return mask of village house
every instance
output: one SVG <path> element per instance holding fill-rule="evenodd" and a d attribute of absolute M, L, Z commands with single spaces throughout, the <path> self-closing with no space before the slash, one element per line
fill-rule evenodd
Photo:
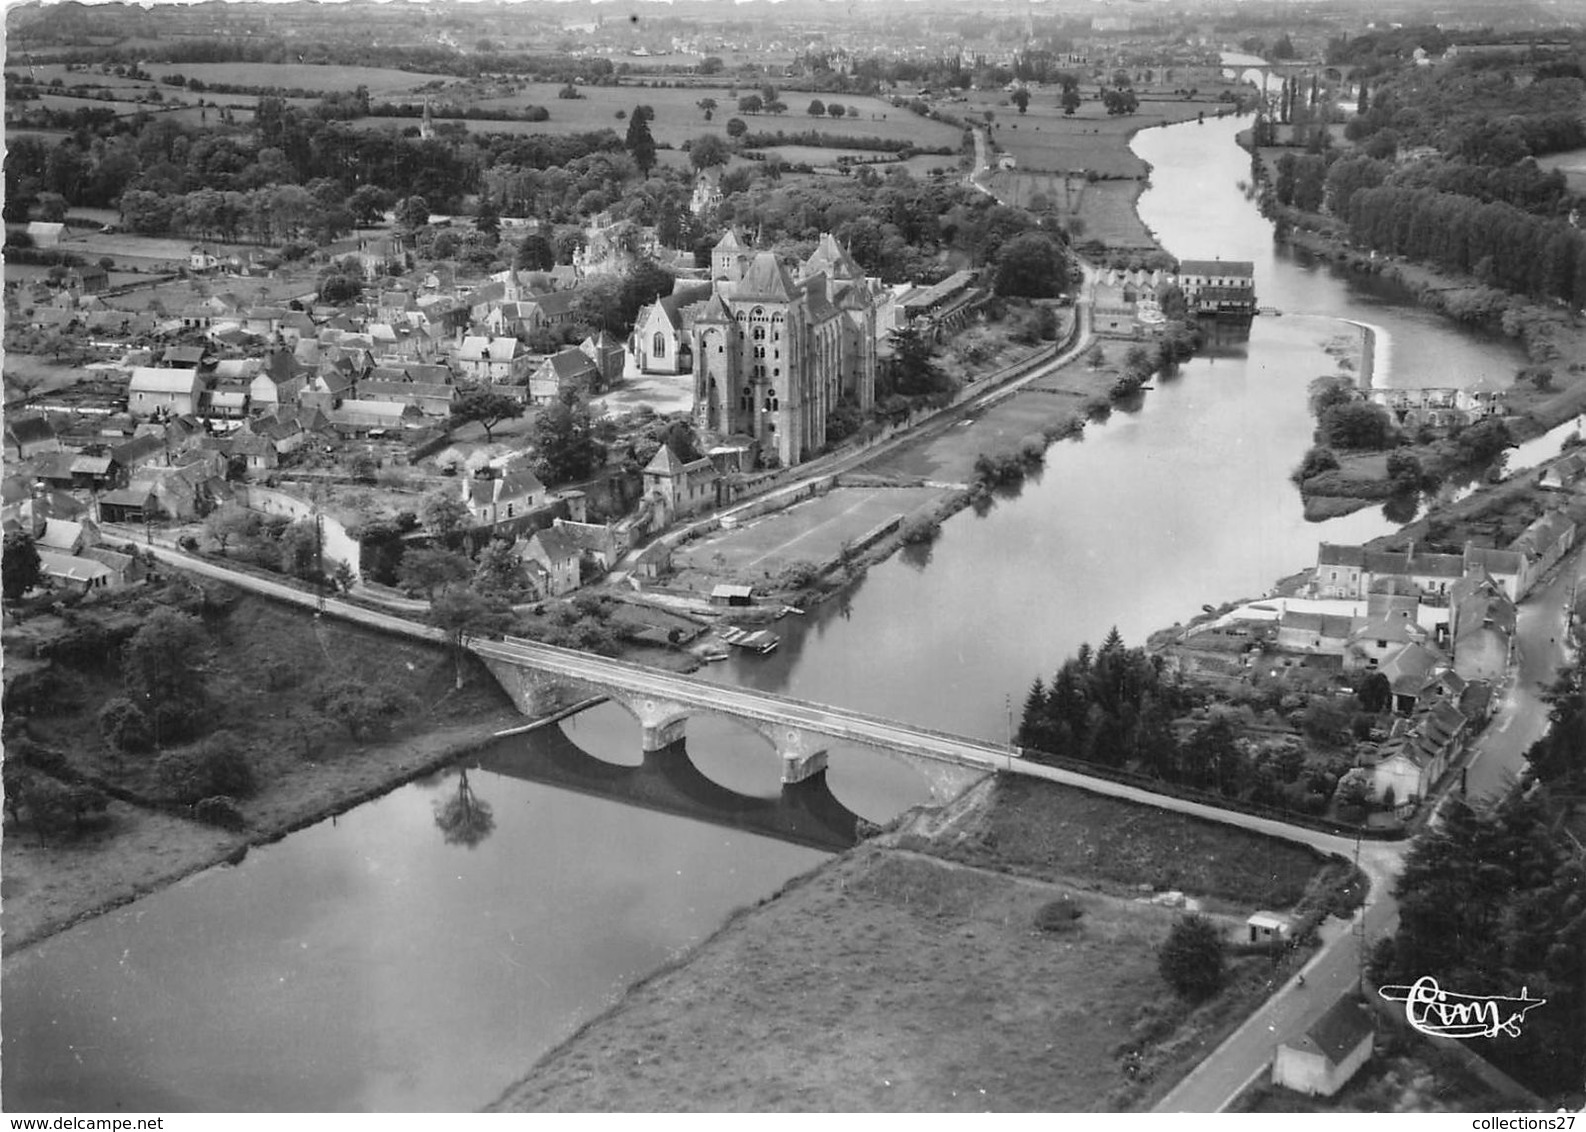
<path fill-rule="evenodd" d="M 203 384 L 196 369 L 188 368 L 179 369 L 141 366 L 134 369 L 128 388 L 128 409 L 136 417 L 173 416 L 196 413 Z"/>
<path fill-rule="evenodd" d="M 537 531 L 527 539 L 518 542 L 519 556 L 526 568 L 537 567 L 543 574 L 543 581 L 538 582 L 545 597 L 559 596 L 576 590 L 582 582 L 582 549 L 573 539 L 554 526 Z"/>
<path fill-rule="evenodd" d="M 547 404 L 555 400 L 565 389 L 576 387 L 588 392 L 598 391 L 600 386 L 600 371 L 594 361 L 578 347 L 568 347 L 555 354 L 544 358 L 540 365 L 530 374 L 528 382 L 528 398 L 531 403 Z"/>
<path fill-rule="evenodd" d="M 1276 644 L 1280 651 L 1318 655 L 1344 656 L 1355 620 L 1350 616 L 1285 610 L 1279 620 Z"/>
<path fill-rule="evenodd" d="M 461 482 L 462 499 L 475 523 L 482 525 L 491 525 L 519 517 L 545 502 L 547 493 L 545 487 L 527 464 L 521 463 L 506 470 L 488 466 L 479 468 Z"/>
<path fill-rule="evenodd" d="M 499 337 L 469 336 L 464 338 L 455 358 L 459 374 L 476 382 L 503 385 L 524 385 L 535 360 L 516 337 Z"/>
<path fill-rule="evenodd" d="M 92 546 L 84 549 L 80 557 L 97 562 L 109 572 L 107 588 L 117 589 L 143 582 L 148 578 L 151 570 L 133 553 L 115 550 L 105 546 Z"/>
<path fill-rule="evenodd" d="M 1464 550 L 1465 576 L 1489 577 L 1499 584 L 1512 601 L 1520 601 L 1533 585 L 1533 574 L 1530 560 L 1520 551 L 1481 547 L 1468 543 Z"/>
<path fill-rule="evenodd" d="M 1380 746 L 1375 765 L 1370 769 L 1373 794 L 1380 804 L 1399 806 L 1426 799 L 1464 748 L 1469 721 L 1454 703 L 1445 700 L 1434 703 L 1411 718 L 1397 721 L 1388 739 Z"/>
<path fill-rule="evenodd" d="M 1388 679 L 1392 697 L 1393 710 L 1401 714 L 1413 712 L 1428 688 L 1436 684 L 1442 674 L 1451 671 L 1447 656 L 1427 645 L 1420 643 L 1410 643 L 1394 651 L 1379 666 L 1378 670 Z"/>
<path fill-rule="evenodd" d="M 1301 1034 L 1280 1044 L 1272 1064 L 1272 1083 L 1310 1095 L 1332 1096 L 1347 1083 L 1370 1057 L 1373 1050 L 1375 1030 L 1368 1009 L 1356 999 L 1345 997 L 1327 1010 Z"/>
<path fill-rule="evenodd" d="M 4 454 L 7 461 L 17 461 L 30 458 L 40 453 L 60 451 L 61 444 L 54 429 L 45 414 L 33 413 L 12 415 L 8 413 L 5 420 L 4 439 Z"/>
<path fill-rule="evenodd" d="M 550 528 L 542 529 L 516 544 L 520 560 L 545 597 L 559 596 L 577 590 L 585 578 L 610 569 L 621 553 L 615 533 L 608 527 L 558 518 Z"/>
<path fill-rule="evenodd" d="M 1347 644 L 1346 667 L 1376 669 L 1409 645 L 1426 646 L 1429 642 L 1429 634 L 1416 620 L 1390 615 L 1376 618 L 1369 617 L 1350 634 Z"/>
<path fill-rule="evenodd" d="M 38 553 L 41 572 L 52 588 L 80 594 L 86 594 L 111 588 L 113 573 L 108 567 L 92 559 L 54 551 L 40 547 Z"/>
<path fill-rule="evenodd" d="M 1510 549 L 1524 554 L 1529 562 L 1533 579 L 1540 578 L 1553 568 L 1576 543 L 1577 524 L 1561 511 L 1549 511 L 1530 524 L 1523 533 L 1510 544 Z"/>
<path fill-rule="evenodd" d="M 1501 585 L 1488 576 L 1469 576 L 1456 584 L 1451 596 L 1452 618 L 1450 632 L 1454 671 L 1466 681 L 1482 681 L 1495 685 L 1502 681 L 1507 672 L 1513 653 L 1513 642 L 1517 619 L 1516 607 Z"/>
<path fill-rule="evenodd" d="M 1554 491 L 1568 491 L 1573 489 L 1586 473 L 1586 453 L 1577 451 L 1568 453 L 1551 463 L 1539 478 L 1538 485 L 1544 489 Z"/>

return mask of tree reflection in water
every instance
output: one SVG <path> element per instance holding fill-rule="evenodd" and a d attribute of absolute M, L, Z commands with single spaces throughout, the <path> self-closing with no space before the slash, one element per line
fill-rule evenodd
<path fill-rule="evenodd" d="M 459 772 L 456 794 L 436 802 L 434 808 L 434 820 L 447 844 L 458 844 L 474 849 L 493 831 L 495 824 L 491 806 L 475 795 L 468 781 L 465 768 Z"/>

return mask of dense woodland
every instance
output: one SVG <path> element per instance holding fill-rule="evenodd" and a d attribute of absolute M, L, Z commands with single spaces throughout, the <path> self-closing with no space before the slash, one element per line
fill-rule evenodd
<path fill-rule="evenodd" d="M 1363 80 L 1358 112 L 1344 129 L 1353 149 L 1333 145 L 1313 98 L 1285 102 L 1273 117 L 1286 120 L 1306 143 L 1302 151 L 1282 154 L 1272 188 L 1275 202 L 1310 212 L 1325 211 L 1344 223 L 1355 245 L 1385 254 L 1423 260 L 1500 290 L 1577 307 L 1586 306 L 1586 235 L 1578 228 L 1580 200 L 1558 170 L 1543 170 L 1533 159 L 1586 146 L 1586 85 L 1578 55 L 1551 54 L 1527 61 L 1507 56 L 1472 56 L 1430 67 L 1399 66 Z M 1258 130 L 1258 140 L 1270 140 L 1274 122 L 1270 117 Z M 1417 148 L 1432 153 L 1409 162 L 1403 157 Z"/>

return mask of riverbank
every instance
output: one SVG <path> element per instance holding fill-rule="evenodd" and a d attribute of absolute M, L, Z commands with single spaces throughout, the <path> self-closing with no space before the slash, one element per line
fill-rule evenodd
<path fill-rule="evenodd" d="M 544 1057 L 491 1107 L 500 1111 L 1145 1111 L 1267 996 L 1276 973 L 1267 956 L 1234 958 L 1224 991 L 1197 1007 L 1176 998 L 1157 971 L 1157 947 L 1187 904 L 1232 931 L 1257 907 L 1288 908 L 1317 898 L 1323 864 L 1310 850 L 1040 782 L 987 780 L 943 810 L 913 811 L 890 831 L 796 879 L 755 908 L 742 911 L 687 956 L 632 988 L 623 999 Z"/>
<path fill-rule="evenodd" d="M 179 575 L 165 587 L 125 592 L 118 602 L 78 605 L 71 622 L 40 613 L 6 629 L 8 678 L 8 756 L 30 771 L 95 786 L 109 797 L 103 820 L 49 839 L 8 811 L 4 844 L 4 953 L 10 955 L 71 926 L 206 869 L 240 860 L 248 851 L 347 810 L 449 764 L 521 718 L 487 672 L 474 666 L 461 692 L 453 687 L 452 661 L 445 649 L 277 606 L 264 598 L 229 598 L 212 589 L 205 598 L 210 654 L 204 666 L 208 712 L 221 726 L 191 747 L 139 753 L 117 749 L 101 737 L 100 707 L 122 691 L 120 671 L 72 643 L 87 632 L 111 641 L 187 588 Z M 257 788 L 234 799 L 241 823 L 234 829 L 200 822 L 170 794 L 166 758 L 223 747 L 245 763 Z M 376 721 L 356 740 L 333 712 L 315 702 L 335 684 L 362 680 L 389 693 L 387 735 Z M 31 657 L 34 651 L 62 654 L 47 661 Z"/>

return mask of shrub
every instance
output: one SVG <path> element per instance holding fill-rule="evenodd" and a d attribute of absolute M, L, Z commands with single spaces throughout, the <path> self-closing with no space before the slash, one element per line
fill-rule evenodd
<path fill-rule="evenodd" d="M 1036 927 L 1045 933 L 1065 933 L 1078 930 L 1079 920 L 1084 916 L 1084 908 L 1070 897 L 1064 896 L 1041 905 L 1037 912 L 1035 918 Z"/>
<path fill-rule="evenodd" d="M 125 697 L 118 697 L 106 703 L 99 713 L 98 720 L 101 734 L 105 740 L 118 750 L 132 752 L 148 750 L 152 744 L 152 732 L 148 718 L 137 706 Z"/>
<path fill-rule="evenodd" d="M 199 800 L 194 807 L 195 816 L 199 821 L 230 830 L 241 830 L 246 823 L 243 815 L 233 799 L 224 795 L 216 795 Z"/>
<path fill-rule="evenodd" d="M 1336 455 L 1329 447 L 1317 446 L 1308 450 L 1300 465 L 1291 475 L 1291 480 L 1297 485 L 1321 473 L 1338 469 L 1340 465 Z"/>
<path fill-rule="evenodd" d="M 796 560 L 786 565 L 776 576 L 774 580 L 775 587 L 782 590 L 801 589 L 814 583 L 818 578 L 820 573 L 816 564 L 807 560 Z"/>
<path fill-rule="evenodd" d="M 906 545 L 913 545 L 931 543 L 940 532 L 940 524 L 933 516 L 921 513 L 910 516 L 904 520 L 899 529 L 900 540 Z"/>
<path fill-rule="evenodd" d="M 1159 971 L 1178 994 L 1191 1000 L 1201 1000 L 1215 993 L 1222 985 L 1225 973 L 1226 940 L 1211 920 L 1199 914 L 1190 914 L 1181 918 L 1173 927 L 1159 951 Z"/>
<path fill-rule="evenodd" d="M 160 756 L 156 765 L 156 772 L 162 787 L 172 800 L 190 804 L 218 795 L 240 797 L 252 794 L 257 786 L 254 770 L 232 732 L 221 731 L 194 747 L 168 751 Z"/>

